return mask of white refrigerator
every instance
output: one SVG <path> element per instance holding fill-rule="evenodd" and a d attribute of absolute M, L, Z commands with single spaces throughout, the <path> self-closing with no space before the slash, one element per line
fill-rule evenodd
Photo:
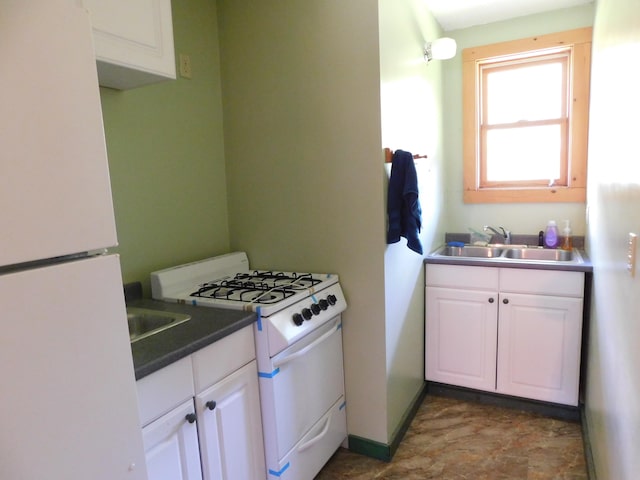
<path fill-rule="evenodd" d="M 117 242 L 98 85 L 89 18 L 79 0 L 0 0 L 0 232 L 0 480 L 142 480 L 147 478 L 118 256 L 105 251 Z"/>

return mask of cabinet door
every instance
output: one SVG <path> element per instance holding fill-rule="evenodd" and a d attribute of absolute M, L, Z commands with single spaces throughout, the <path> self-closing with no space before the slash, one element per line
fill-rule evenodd
<path fill-rule="evenodd" d="M 91 14 L 97 68 L 100 85 L 118 89 L 126 89 L 176 78 L 171 5 L 171 0 L 82 0 Z"/>
<path fill-rule="evenodd" d="M 476 291 L 431 287 L 426 287 L 426 323 L 425 327 L 426 343 L 426 379 L 449 384 L 490 391 L 495 391 L 497 312 L 497 293 L 489 291 Z"/>
<path fill-rule="evenodd" d="M 574 406 L 578 404 L 578 394 L 582 317 L 582 299 L 574 298 L 519 294 L 501 294 L 498 347 L 497 391 L 501 393 Z"/>
<path fill-rule="evenodd" d="M 196 396 L 203 471 L 205 480 L 234 480 L 241 479 L 254 480 L 266 478 L 256 361 L 254 360 Z"/>
<path fill-rule="evenodd" d="M 193 400 L 189 400 L 157 420 L 143 428 L 143 436 L 149 480 L 202 480 L 197 431 L 195 416 L 188 420 L 187 415 L 194 415 Z"/>

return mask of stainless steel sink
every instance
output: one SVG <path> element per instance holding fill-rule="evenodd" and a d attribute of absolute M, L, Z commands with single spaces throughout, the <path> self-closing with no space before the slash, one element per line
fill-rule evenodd
<path fill-rule="evenodd" d="M 455 257 L 493 258 L 495 258 L 500 256 L 504 248 L 485 246 L 466 245 L 461 247 L 457 246 L 446 246 L 437 254 L 441 255 Z"/>
<path fill-rule="evenodd" d="M 565 262 L 572 261 L 574 258 L 573 251 L 556 249 L 530 248 L 513 248 L 506 251 L 504 255 L 506 258 L 522 260 L 556 261 Z"/>
<path fill-rule="evenodd" d="M 191 319 L 191 316 L 185 314 L 148 309 L 133 307 L 127 307 L 127 315 L 130 339 L 132 343 L 183 323 Z"/>
<path fill-rule="evenodd" d="M 486 246 L 467 245 L 461 246 L 442 246 L 431 255 L 435 257 L 446 257 L 458 261 L 463 261 L 465 258 L 473 261 L 506 263 L 523 262 L 529 264 L 534 264 L 538 261 L 540 264 L 559 263 L 583 264 L 583 258 L 577 250 L 546 249 L 533 246 L 517 245 L 491 244 Z"/>

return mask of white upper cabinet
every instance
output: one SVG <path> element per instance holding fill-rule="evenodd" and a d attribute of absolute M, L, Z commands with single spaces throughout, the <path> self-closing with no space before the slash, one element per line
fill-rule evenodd
<path fill-rule="evenodd" d="M 171 6 L 171 0 L 83 0 L 86 8 L 90 10 L 99 82 L 101 86 L 124 90 L 176 78 Z"/>

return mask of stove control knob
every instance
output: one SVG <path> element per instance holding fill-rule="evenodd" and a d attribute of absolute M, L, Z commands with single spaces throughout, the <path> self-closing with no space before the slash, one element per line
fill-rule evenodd
<path fill-rule="evenodd" d="M 319 314 L 321 310 L 319 305 L 315 303 L 311 305 L 311 310 L 314 315 L 319 315 Z"/>
<path fill-rule="evenodd" d="M 319 305 L 322 310 L 327 310 L 327 309 L 329 305 L 327 301 L 328 300 L 323 299 L 319 301 Z"/>
<path fill-rule="evenodd" d="M 300 326 L 305 321 L 300 313 L 294 313 L 292 319 L 293 317 L 293 321 L 296 326 Z"/>
<path fill-rule="evenodd" d="M 331 294 L 327 296 L 327 299 L 328 303 L 333 306 L 334 305 L 337 303 L 337 298 L 335 295 Z"/>
<path fill-rule="evenodd" d="M 307 320 L 311 319 L 312 315 L 311 309 L 305 308 L 302 311 L 302 316 L 303 316 L 305 320 Z"/>

